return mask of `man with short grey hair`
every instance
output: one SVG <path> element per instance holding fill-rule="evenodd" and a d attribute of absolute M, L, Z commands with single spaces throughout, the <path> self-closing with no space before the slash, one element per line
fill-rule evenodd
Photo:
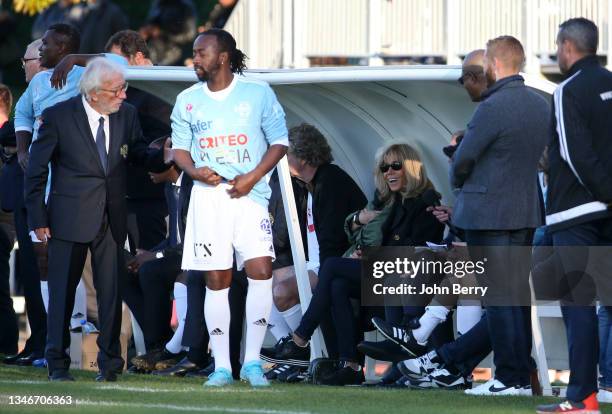
<path fill-rule="evenodd" d="M 163 151 L 149 152 L 141 131 L 135 107 L 124 103 L 126 86 L 122 67 L 104 58 L 95 58 L 89 62 L 80 82 L 81 94 L 48 108 L 42 113 L 38 139 L 33 142 L 26 177 L 25 191 L 29 225 L 39 239 L 49 245 L 48 281 L 49 285 L 48 337 L 45 355 L 47 360 L 50 381 L 69 381 L 74 379 L 69 375 L 70 358 L 65 351 L 69 345 L 68 325 L 73 304 L 75 290 L 81 275 L 88 249 L 92 254 L 93 281 L 97 292 L 100 329 L 98 361 L 99 371 L 96 381 L 115 381 L 124 364 L 120 351 L 119 339 L 121 316 L 118 277 L 124 268 L 122 250 L 126 237 L 126 167 L 129 161 L 144 164 L 155 172 L 163 169 Z M 50 162 L 53 173 L 47 208 L 44 201 Z"/>
<path fill-rule="evenodd" d="M 610 265 L 597 261 L 603 249 L 604 260 L 611 257 L 608 246 L 612 246 L 612 150 L 612 73 L 601 66 L 596 55 L 598 43 L 598 28 L 592 21 L 582 18 L 574 18 L 561 23 L 557 38 L 557 52 L 559 68 L 567 78 L 554 91 L 553 131 L 548 149 L 549 167 L 549 179 L 546 216 L 547 232 L 551 234 L 563 276 L 572 289 L 561 301 L 564 321 L 566 325 L 569 351 L 570 380 L 567 390 L 567 402 L 538 407 L 538 412 L 599 413 L 598 400 L 612 403 L 612 380 L 610 372 L 611 349 L 609 345 L 610 324 L 603 322 L 600 372 L 602 376 L 601 387 L 598 396 L 597 375 L 598 351 L 598 321 L 593 301 L 592 282 L 589 274 L 594 262 L 607 273 L 595 279 L 600 301 L 600 313 L 610 318 L 610 295 L 602 291 L 604 281 L 609 280 Z M 588 284 L 576 282 L 590 279 Z"/>

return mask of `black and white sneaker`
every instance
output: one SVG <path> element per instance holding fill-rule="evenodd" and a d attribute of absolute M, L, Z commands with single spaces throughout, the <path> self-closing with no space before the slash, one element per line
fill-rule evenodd
<path fill-rule="evenodd" d="M 292 367 L 291 365 L 285 364 L 275 364 L 263 375 L 269 380 L 274 380 L 278 379 L 278 376 L 286 371 L 291 369 Z"/>
<path fill-rule="evenodd" d="M 306 378 L 306 374 L 307 368 L 303 367 L 292 365 L 294 366 L 289 366 L 289 368 L 278 374 L 276 378 L 279 382 L 292 383 L 302 382 Z"/>
<path fill-rule="evenodd" d="M 284 364 L 304 367 L 308 367 L 310 363 L 310 345 L 303 347 L 298 346 L 293 340 L 291 334 L 278 341 L 274 348 L 263 348 L 260 353 L 260 358 L 265 361 L 280 364 Z"/>
<path fill-rule="evenodd" d="M 437 388 L 449 389 L 471 389 L 473 380 L 471 376 L 465 377 L 460 374 L 454 374 L 450 373 L 447 369 L 435 369 L 429 376 L 432 382 L 436 384 Z"/>
<path fill-rule="evenodd" d="M 407 380 L 404 382 L 404 386 L 412 389 L 427 390 L 440 388 L 429 376 L 426 376 L 421 378 L 417 378 L 403 377 Z"/>
<path fill-rule="evenodd" d="M 411 329 L 406 329 L 403 327 L 394 326 L 381 318 L 375 317 L 372 320 L 373 325 L 377 328 L 380 333 L 388 339 L 397 344 L 408 353 L 415 357 L 423 355 L 427 352 L 426 346 L 418 343 L 414 337 Z"/>
<path fill-rule="evenodd" d="M 397 367 L 403 375 L 412 378 L 421 378 L 430 374 L 436 369 L 440 368 L 441 361 L 435 350 L 433 350 L 426 354 L 417 358 L 406 360 L 398 363 Z"/>

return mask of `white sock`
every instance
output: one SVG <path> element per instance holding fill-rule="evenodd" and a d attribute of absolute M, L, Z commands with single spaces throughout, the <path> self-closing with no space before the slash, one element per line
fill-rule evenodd
<path fill-rule="evenodd" d="M 280 312 L 282 316 L 293 333 L 297 328 L 301 321 L 302 316 L 301 305 L 298 303 L 289 309 L 285 311 Z"/>
<path fill-rule="evenodd" d="M 173 336 L 166 345 L 166 349 L 170 352 L 176 354 L 180 352 L 184 349 L 181 344 L 184 330 L 186 313 L 187 311 L 187 285 L 176 282 L 174 284 L 174 296 L 177 316 L 178 324 Z"/>
<path fill-rule="evenodd" d="M 81 325 L 81 320 L 87 320 L 87 298 L 86 289 L 82 279 L 81 279 L 78 284 L 76 289 L 75 296 L 74 306 L 72 312 L 73 316 L 78 314 L 83 315 L 81 318 L 71 318 L 70 322 L 71 324 L 71 328 L 77 328 Z"/>
<path fill-rule="evenodd" d="M 41 281 L 40 284 L 41 294 L 45 310 L 48 314 L 49 298 L 49 294 L 48 281 Z"/>
<path fill-rule="evenodd" d="M 224 368 L 231 372 L 232 371 L 229 353 L 229 340 L 230 310 L 228 296 L 229 288 L 218 290 L 212 290 L 207 287 L 204 308 L 204 314 L 210 338 L 209 343 L 214 356 L 215 369 Z"/>
<path fill-rule="evenodd" d="M 482 307 L 478 301 L 464 301 L 460 300 L 458 302 L 456 320 L 457 332 L 460 334 L 464 334 L 468 332 L 475 324 L 479 322 L 482 317 Z"/>
<path fill-rule="evenodd" d="M 289 326 L 281 313 L 273 303 L 270 314 L 268 322 L 268 326 L 273 336 L 278 340 L 290 334 L 291 330 Z"/>
<path fill-rule="evenodd" d="M 261 348 L 266 333 L 273 300 L 272 289 L 272 278 L 265 280 L 257 280 L 248 278 L 248 288 L 245 311 L 247 327 L 246 328 L 246 335 L 244 361 L 246 363 L 253 361 L 259 361 Z"/>
<path fill-rule="evenodd" d="M 424 314 L 419 318 L 420 327 L 413 330 L 413 334 L 418 343 L 422 345 L 426 344 L 429 337 L 438 324 L 444 322 L 449 311 L 445 306 L 427 306 Z"/>

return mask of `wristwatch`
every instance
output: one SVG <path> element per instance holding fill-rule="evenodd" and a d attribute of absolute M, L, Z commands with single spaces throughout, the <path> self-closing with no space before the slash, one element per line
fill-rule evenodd
<path fill-rule="evenodd" d="M 156 252 L 155 257 L 156 259 L 160 259 L 164 257 L 164 255 L 163 251 L 158 251 L 160 252 Z"/>
<path fill-rule="evenodd" d="M 355 213 L 353 217 L 353 223 L 359 226 L 361 226 L 364 224 L 359 221 L 359 217 L 360 211 L 359 211 Z"/>

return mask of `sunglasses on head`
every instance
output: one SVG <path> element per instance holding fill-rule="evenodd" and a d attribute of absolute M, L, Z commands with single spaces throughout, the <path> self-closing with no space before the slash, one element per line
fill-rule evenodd
<path fill-rule="evenodd" d="M 394 170 L 394 171 L 398 171 L 402 169 L 402 163 L 398 161 L 396 161 L 390 164 L 382 164 L 379 168 L 382 173 L 386 173 L 390 168 Z"/>

